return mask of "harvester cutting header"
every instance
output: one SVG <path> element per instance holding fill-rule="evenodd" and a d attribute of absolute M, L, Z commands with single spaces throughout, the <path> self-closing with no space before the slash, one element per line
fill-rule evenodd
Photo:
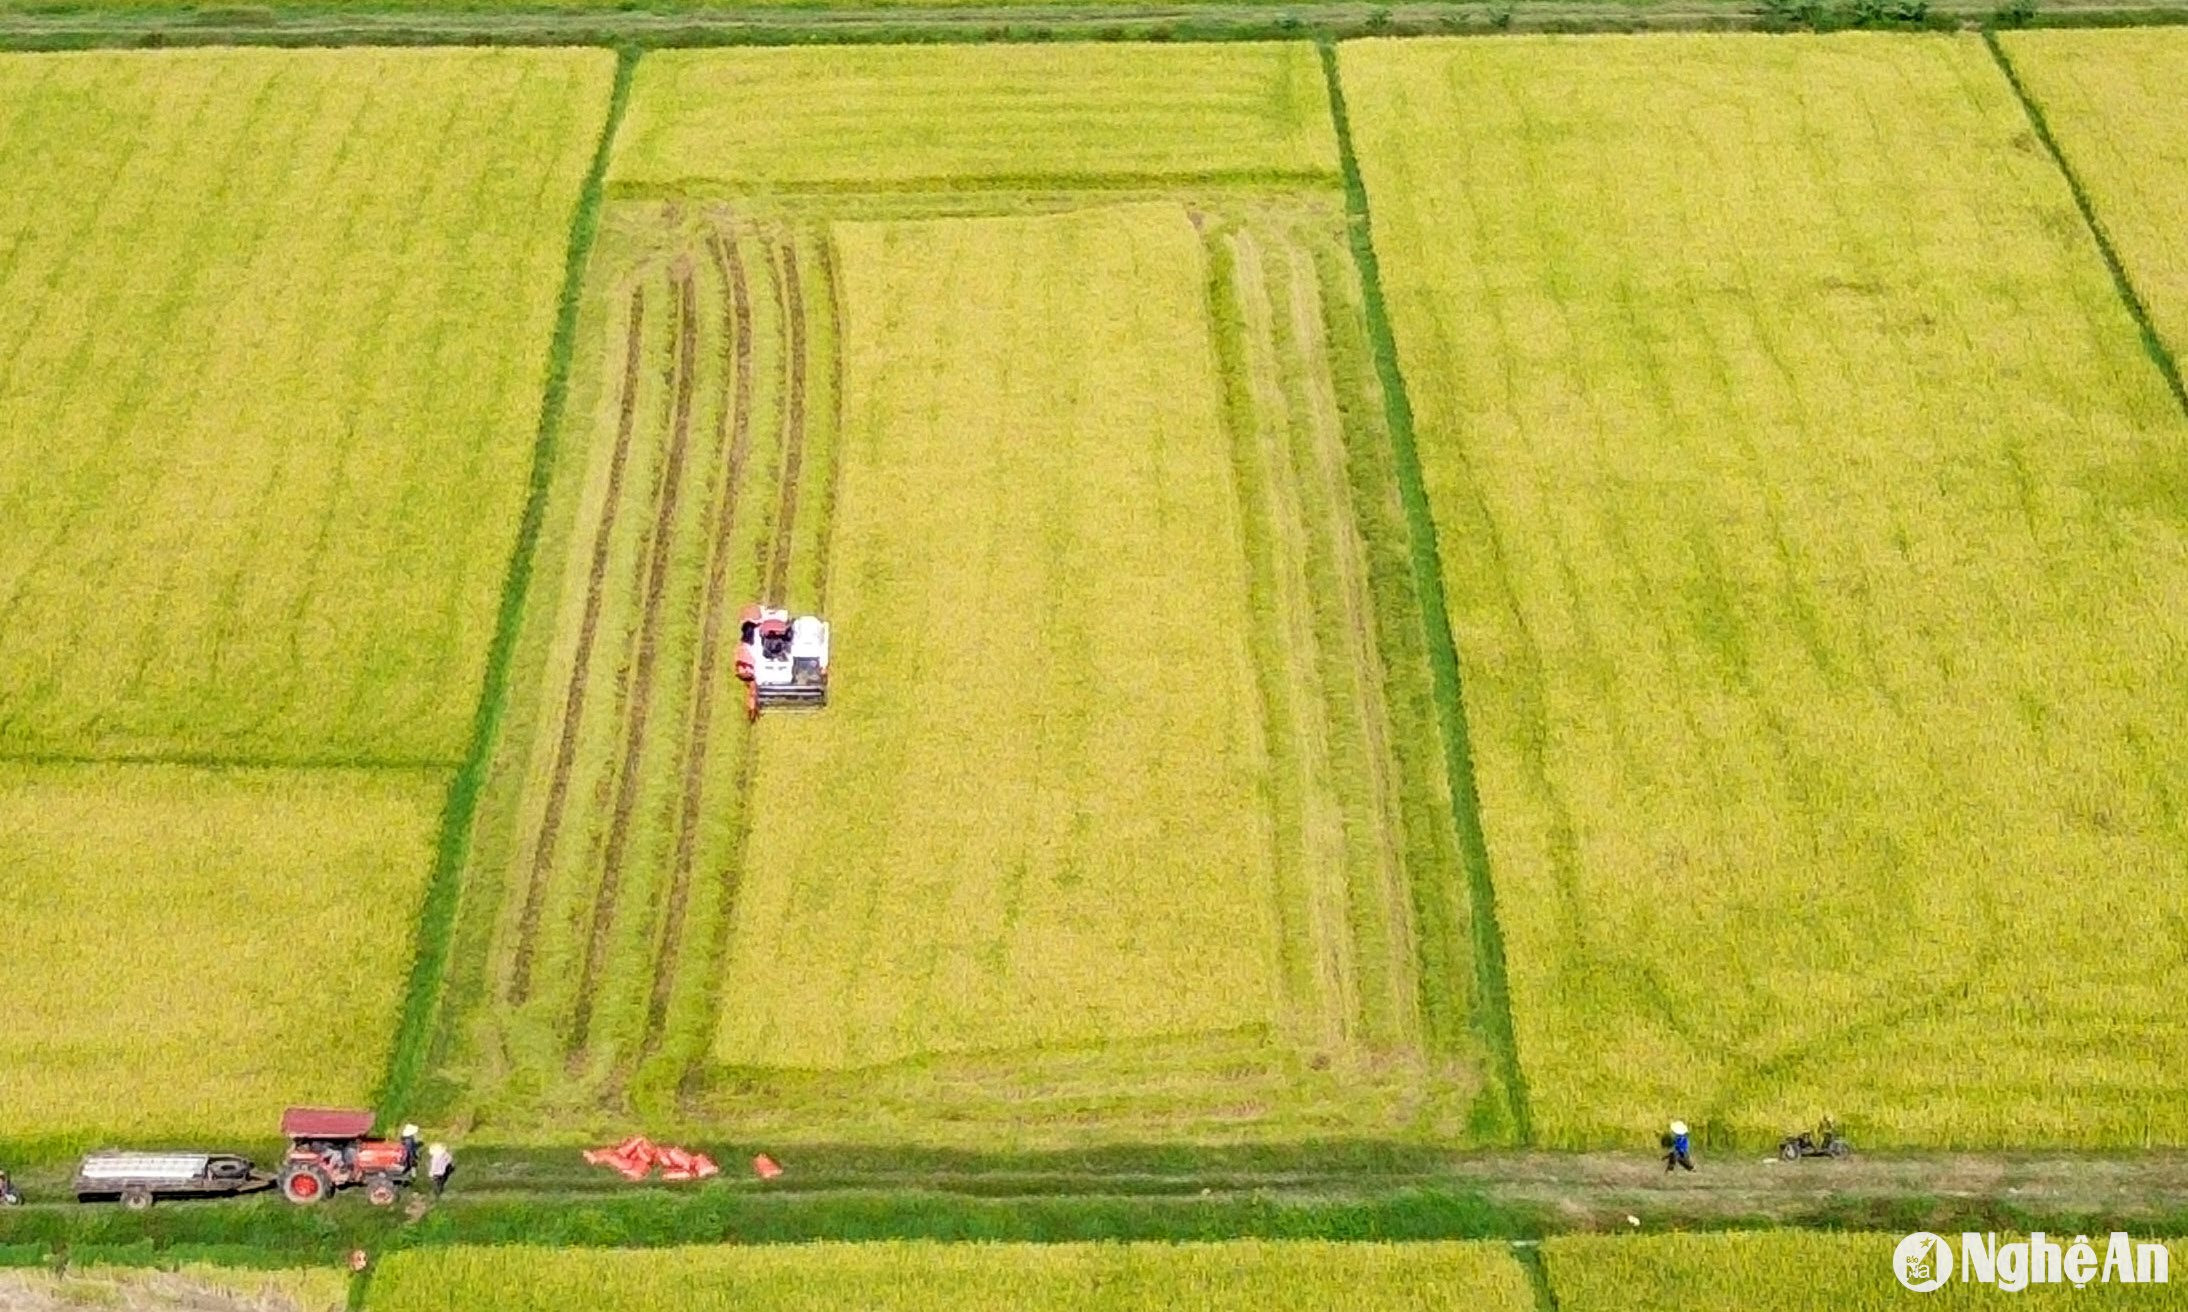
<path fill-rule="evenodd" d="M 793 618 L 787 610 L 753 604 L 742 612 L 735 663 L 735 675 L 747 685 L 747 717 L 756 719 L 762 709 L 772 706 L 818 708 L 826 705 L 828 693 L 830 626 L 820 618 L 810 615 Z"/>

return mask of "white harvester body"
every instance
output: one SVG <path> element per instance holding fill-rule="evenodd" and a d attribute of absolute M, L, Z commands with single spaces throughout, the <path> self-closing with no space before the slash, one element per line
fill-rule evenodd
<path fill-rule="evenodd" d="M 741 618 L 736 673 L 748 686 L 748 711 L 755 716 L 764 707 L 822 707 L 827 702 L 830 648 L 830 625 L 814 615 L 792 617 L 787 610 L 748 605 Z"/>

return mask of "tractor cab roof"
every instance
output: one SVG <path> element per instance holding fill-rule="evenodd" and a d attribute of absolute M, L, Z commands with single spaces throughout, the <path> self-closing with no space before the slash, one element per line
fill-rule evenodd
<path fill-rule="evenodd" d="M 284 1112 L 281 1123 L 281 1134 L 290 1139 L 338 1140 L 361 1139 L 371 1134 L 376 1118 L 375 1113 L 367 1110 L 343 1109 L 291 1108 Z"/>

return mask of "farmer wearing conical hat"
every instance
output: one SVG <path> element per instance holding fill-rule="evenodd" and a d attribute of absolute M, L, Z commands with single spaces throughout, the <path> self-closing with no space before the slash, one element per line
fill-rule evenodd
<path fill-rule="evenodd" d="M 1692 1172 L 1695 1168 L 1690 1155 L 1690 1144 L 1688 1128 L 1682 1121 L 1674 1120 L 1670 1124 L 1665 1143 L 1667 1150 L 1665 1159 L 1667 1173 L 1677 1167 Z"/>

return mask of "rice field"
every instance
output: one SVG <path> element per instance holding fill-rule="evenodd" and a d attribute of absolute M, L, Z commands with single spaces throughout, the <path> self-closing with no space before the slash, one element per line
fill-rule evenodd
<path fill-rule="evenodd" d="M 1538 1139 L 1555 1146 L 1642 1143 L 1675 1114 L 1718 1141 L 1765 1142 L 1827 1110 L 1864 1144 L 2118 1146 L 2188 1139 L 2176 1075 L 2188 1053 L 2184 961 L 2161 916 L 2177 899 L 2188 754 L 2172 729 L 2188 717 L 2187 424 L 2147 357 L 2067 190 L 1978 38 L 1671 37 L 1347 44 L 1341 62 L 1441 548 L 1524 1070 Z"/>
<path fill-rule="evenodd" d="M 0 750 L 13 755 L 419 764 L 456 761 L 465 749 L 528 475 L 560 274 L 580 182 L 605 117 L 614 59 L 605 51 L 353 51 L 0 55 L 0 329 Z"/>
<path fill-rule="evenodd" d="M 349 1306 L 349 1274 L 333 1268 L 257 1269 L 188 1265 L 172 1270 L 93 1265 L 71 1267 L 63 1271 L 0 1271 L 0 1306 L 12 1312 L 78 1312 L 86 1307 L 107 1308 L 122 1312 L 340 1312 Z"/>
<path fill-rule="evenodd" d="M 1419 625 L 1353 281 L 1328 199 L 1221 215 L 1167 201 L 958 216 L 837 219 L 827 209 L 622 200 L 609 208 L 580 318 L 582 348 L 510 710 L 480 812 L 429 1096 L 480 1134 L 562 1136 L 673 1122 L 770 1134 L 948 1142 L 1006 1132 L 1057 1142 L 1180 1133 L 1467 1132 L 1484 1092 L 1470 1026 L 1466 906 L 1447 876 L 1453 839 L 1418 667 Z M 756 597 L 828 614 L 838 627 L 837 689 L 825 714 L 747 722 L 727 661 L 737 607 Z"/>
<path fill-rule="evenodd" d="M 151 1142 L 190 1137 L 270 1136 L 284 1107 L 296 1103 L 358 1104 L 369 1099 L 384 1074 L 448 776 L 444 771 L 237 771 L 132 765 L 38 766 L 0 764 L 0 869 L 6 870 L 8 968 L 0 978 L 0 1097 L 6 1138 L 14 1142 Z"/>
<path fill-rule="evenodd" d="M 724 195 L 807 189 L 964 189 L 968 187 L 1105 185 L 1201 178 L 1334 180 L 1338 153 L 1321 69 L 1312 45 L 1296 42 L 1175 46 L 1025 45 L 864 46 L 660 52 L 641 62 L 612 163 L 609 183 L 619 193 Z"/>
<path fill-rule="evenodd" d="M 1542 1252 L 1561 1312 L 1737 1312 L 1766 1307 L 1778 1312 L 1879 1312 L 1913 1306 L 1953 1308 L 2015 1308 L 2062 1312 L 2075 1308 L 2174 1309 L 2184 1304 L 2176 1284 L 2031 1284 L 2015 1293 L 1993 1285 L 1964 1283 L 1957 1270 L 1949 1284 L 1921 1295 L 1902 1288 L 1894 1274 L 1894 1253 L 1900 1233 L 1761 1231 L 1648 1236 L 1563 1236 L 1545 1240 Z M 2169 1242 L 2174 1281 L 2188 1246 Z M 2105 1234 L 2090 1236 L 2100 1260 L 2105 1250 Z M 1945 1235 L 1957 1258 L 1961 1236 Z M 2047 1236 L 2064 1247 L 2075 1234 Z M 2000 1234 L 1999 1243 L 2026 1237 Z"/>
<path fill-rule="evenodd" d="M 875 1312 L 1004 1307 L 1033 1312 L 1140 1309 L 1246 1310 L 1285 1305 L 1381 1312 L 1464 1307 L 1490 1312 L 1525 1312 L 1535 1306 L 1527 1278 L 1502 1244 L 1396 1244 L 1240 1241 L 1202 1244 L 1043 1244 L 824 1243 L 767 1247 L 699 1247 L 646 1252 L 462 1247 L 413 1250 L 393 1255 L 375 1276 L 366 1305 L 370 1312 L 522 1312 L 577 1306 L 624 1312 L 673 1306 L 697 1312 L 819 1312 L 853 1306 Z"/>
<path fill-rule="evenodd" d="M 2188 347 L 2188 257 L 2183 254 L 2182 215 L 2188 212 L 2188 144 L 2180 134 L 2181 88 L 2188 79 L 2188 30 L 2156 30 L 2139 32 L 2035 32 L 2002 34 L 2001 40 L 2021 80 L 2038 105 L 2161 334 L 2176 357 Z"/>

